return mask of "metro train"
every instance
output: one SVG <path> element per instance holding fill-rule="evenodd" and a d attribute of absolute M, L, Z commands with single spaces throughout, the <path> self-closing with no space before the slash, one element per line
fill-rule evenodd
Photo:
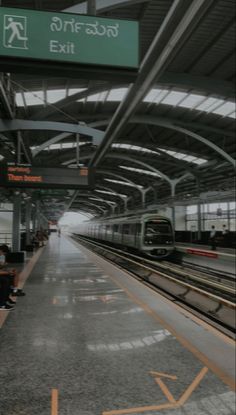
<path fill-rule="evenodd" d="M 157 259 L 167 258 L 174 250 L 174 232 L 171 221 L 166 217 L 155 214 L 142 214 L 144 215 L 126 216 L 118 218 L 106 219 L 98 221 L 90 221 L 80 224 L 78 228 L 74 229 L 73 233 L 99 241 L 103 241 L 112 245 L 141 252 L 148 256 Z"/>

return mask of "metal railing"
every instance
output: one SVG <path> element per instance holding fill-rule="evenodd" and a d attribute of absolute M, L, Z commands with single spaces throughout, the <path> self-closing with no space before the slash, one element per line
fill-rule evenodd
<path fill-rule="evenodd" d="M 6 244 L 11 246 L 12 242 L 12 233 L 10 232 L 1 232 L 0 230 L 0 245 L 2 244 Z"/>

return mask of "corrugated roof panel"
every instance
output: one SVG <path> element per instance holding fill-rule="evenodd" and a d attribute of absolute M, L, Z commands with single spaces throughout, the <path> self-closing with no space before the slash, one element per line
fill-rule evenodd
<path fill-rule="evenodd" d="M 214 49 L 218 43 L 222 45 L 218 51 L 217 55 L 217 59 L 215 62 L 213 56 L 210 60 L 211 70 L 230 52 L 231 52 L 234 46 L 234 39 L 232 29 L 231 30 L 232 21 L 235 11 L 235 3 L 225 0 L 217 1 L 208 14 L 196 28 L 191 36 L 170 66 L 170 71 L 191 72 L 201 74 L 207 74 L 209 71 L 208 65 L 203 62 L 201 65 L 201 57 L 206 54 L 210 58 L 212 50 L 214 54 Z M 221 78 L 225 79 L 223 73 Z M 194 70 L 197 66 L 198 70 Z M 231 33 L 229 37 L 227 35 Z"/>

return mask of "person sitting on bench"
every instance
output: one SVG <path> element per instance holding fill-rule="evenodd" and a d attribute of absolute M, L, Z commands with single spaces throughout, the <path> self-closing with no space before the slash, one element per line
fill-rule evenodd
<path fill-rule="evenodd" d="M 25 296 L 25 294 L 22 289 L 18 289 L 19 281 L 19 274 L 16 269 L 10 268 L 9 269 L 5 260 L 5 255 L 9 252 L 10 252 L 9 248 L 5 245 L 1 245 L 3 246 L 0 246 L 0 276 L 6 276 L 10 279 L 11 287 L 11 295 L 14 296 Z"/>

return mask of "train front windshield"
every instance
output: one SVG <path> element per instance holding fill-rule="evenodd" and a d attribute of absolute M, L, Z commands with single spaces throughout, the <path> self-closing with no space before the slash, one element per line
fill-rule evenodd
<path fill-rule="evenodd" d="M 171 225 L 168 221 L 160 220 L 152 220 L 154 221 L 150 221 L 146 222 L 145 227 L 145 232 L 144 237 L 145 243 L 158 244 L 173 244 L 173 235 Z"/>

